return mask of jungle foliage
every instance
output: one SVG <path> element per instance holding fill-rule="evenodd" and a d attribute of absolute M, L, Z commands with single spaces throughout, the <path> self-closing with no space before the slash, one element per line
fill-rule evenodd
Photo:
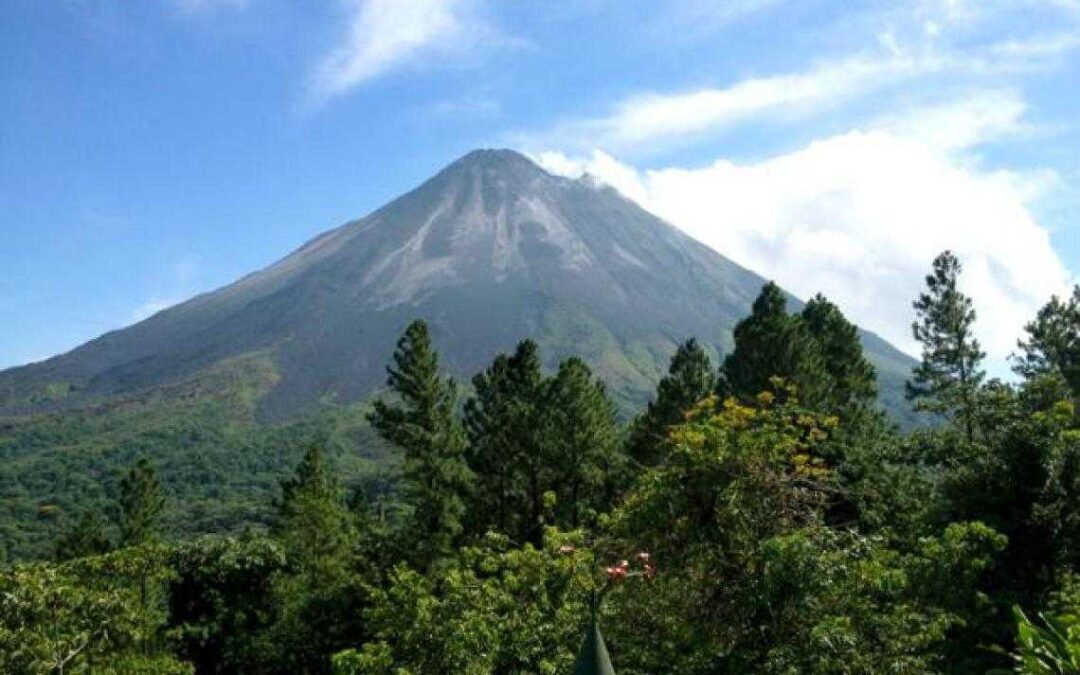
<path fill-rule="evenodd" d="M 47 543 L 20 550 L 53 559 L 11 563 L 0 571 L 0 671 L 14 673 L 317 673 L 400 675 L 438 673 L 569 673 L 586 628 L 597 617 L 617 672 L 627 675 L 737 673 L 1076 673 L 1080 667 L 1080 423 L 1076 366 L 1080 361 L 1080 288 L 1070 300 L 1051 299 L 1018 343 L 1015 384 L 986 378 L 974 331 L 978 318 L 957 284 L 963 266 L 948 252 L 935 260 L 925 293 L 916 300 L 913 332 L 924 352 L 907 391 L 933 423 L 904 434 L 873 406 L 876 380 L 851 323 L 823 296 L 791 315 L 776 287 L 768 284 L 735 334 L 735 348 L 716 366 L 693 339 L 678 348 L 650 406 L 627 425 L 620 424 L 604 386 L 584 361 L 569 357 L 550 373 L 530 340 L 497 357 L 464 389 L 445 375 L 436 347 L 422 321 L 410 325 L 397 346 L 382 397 L 362 411 L 379 437 L 348 435 L 363 423 L 339 417 L 310 418 L 301 430 L 276 429 L 265 441 L 288 447 L 292 474 L 261 493 L 268 516 L 242 531 L 195 537 L 176 525 L 186 493 L 175 485 L 183 448 L 160 454 L 176 437 L 139 445 L 126 474 L 109 480 Z M 360 477 L 358 458 L 384 457 L 366 443 L 392 445 L 400 471 Z M 68 448 L 78 447 L 78 419 L 55 419 Z M 266 472 L 251 471 L 252 483 L 266 482 Z M 177 421 L 187 434 L 200 425 Z"/>

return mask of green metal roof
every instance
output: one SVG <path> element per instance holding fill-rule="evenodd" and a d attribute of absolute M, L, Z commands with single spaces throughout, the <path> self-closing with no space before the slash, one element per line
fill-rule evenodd
<path fill-rule="evenodd" d="M 605 643 L 597 622 L 593 621 L 589 627 L 586 634 L 575 663 L 573 675 L 615 675 Z"/>

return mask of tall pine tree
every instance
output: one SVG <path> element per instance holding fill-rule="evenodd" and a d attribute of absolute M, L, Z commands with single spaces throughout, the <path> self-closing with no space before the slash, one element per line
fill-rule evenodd
<path fill-rule="evenodd" d="M 368 419 L 382 437 L 402 448 L 404 452 L 403 469 L 408 489 L 408 497 L 414 509 L 414 532 L 418 563 L 427 564 L 449 553 L 462 530 L 462 521 L 473 476 L 465 460 L 466 440 L 464 432 L 455 415 L 457 396 L 454 380 L 440 377 L 438 356 L 432 346 L 427 326 L 423 321 L 413 321 L 400 339 L 393 355 L 393 365 L 388 366 L 388 387 L 399 397 L 397 402 L 376 401 Z"/>
<path fill-rule="evenodd" d="M 826 412 L 839 414 L 843 417 L 850 417 L 874 403 L 877 393 L 875 368 L 864 355 L 857 327 L 848 321 L 839 308 L 820 294 L 818 294 L 805 305 L 800 317 L 808 333 L 816 343 L 825 377 L 821 391 L 821 409 Z"/>
<path fill-rule="evenodd" d="M 608 505 L 625 465 L 619 444 L 615 412 L 604 387 L 583 361 L 574 357 L 563 362 L 555 376 L 543 376 L 535 343 L 528 339 L 519 344 L 513 356 L 500 355 L 473 380 L 476 393 L 465 405 L 465 424 L 470 440 L 469 460 L 476 477 L 469 517 L 470 533 L 477 536 L 492 528 L 519 542 L 541 543 L 544 526 L 551 523 L 566 528 L 576 528 Z"/>
<path fill-rule="evenodd" d="M 669 427 L 684 422 L 684 413 L 702 399 L 712 394 L 717 384 L 717 378 L 710 358 L 693 337 L 679 345 L 669 364 L 668 373 L 659 382 L 655 398 L 649 404 L 647 409 L 633 421 L 627 446 L 630 457 L 643 466 L 655 466 L 662 461 L 661 452 Z"/>
<path fill-rule="evenodd" d="M 913 304 L 917 317 L 912 326 L 914 338 L 922 344 L 922 360 L 914 369 L 912 377 L 906 384 L 907 397 L 915 402 L 919 409 L 951 416 L 958 424 L 969 442 L 973 441 L 978 391 L 985 375 L 980 366 L 985 355 L 974 335 L 976 313 L 969 298 L 958 289 L 958 279 L 962 269 L 961 263 L 951 251 L 945 251 L 933 261 L 932 273 L 926 277 L 927 290 Z"/>
<path fill-rule="evenodd" d="M 351 513 L 346 505 L 342 488 L 337 478 L 327 467 L 322 449 L 316 445 L 307 450 L 293 477 L 282 482 L 282 496 L 273 530 L 274 535 L 283 543 L 290 563 L 298 570 L 309 576 L 315 585 L 323 586 L 338 580 L 348 572 L 356 543 L 356 533 Z"/>
<path fill-rule="evenodd" d="M 561 363 L 557 374 L 550 380 L 547 399 L 548 422 L 545 429 L 545 442 L 554 480 L 552 490 L 556 496 L 555 516 L 560 527 L 576 529 L 610 508 L 615 489 L 613 482 L 622 474 L 623 457 L 619 449 L 614 405 L 608 399 L 603 383 L 594 377 L 588 366 L 580 358 L 572 357 Z M 541 532 L 537 532 L 533 538 L 538 542 Z"/>
<path fill-rule="evenodd" d="M 518 345 L 513 356 L 499 354 L 488 369 L 473 378 L 475 395 L 466 402 L 464 422 L 470 440 L 469 463 L 477 478 L 469 516 L 470 531 L 477 536 L 490 529 L 509 535 L 513 540 L 524 541 L 535 531 L 543 512 L 544 460 L 539 430 L 545 381 L 541 368 L 536 343 L 526 339 Z"/>
<path fill-rule="evenodd" d="M 1064 301 L 1055 296 L 1040 309 L 1035 319 L 1025 326 L 1026 340 L 1019 341 L 1020 354 L 1014 358 L 1014 371 L 1028 379 L 1049 375 L 1059 376 L 1066 383 L 1074 396 L 1080 397 L 1080 285 L 1074 287 L 1071 297 Z"/>
<path fill-rule="evenodd" d="M 117 523 L 119 527 L 121 546 L 135 546 L 153 541 L 157 537 L 160 523 L 160 519 L 165 503 L 164 492 L 148 459 L 141 457 L 122 479 L 120 485 L 120 492 L 117 508 Z"/>
<path fill-rule="evenodd" d="M 737 324 L 734 330 L 735 349 L 724 358 L 721 371 L 722 375 L 720 390 L 749 400 L 762 392 L 771 389 L 771 378 L 779 377 L 796 386 L 801 402 L 812 407 L 817 406 L 823 396 L 825 374 L 818 345 L 798 316 L 788 314 L 784 294 L 777 285 L 770 281 L 763 288 L 752 306 L 751 314 Z"/>
<path fill-rule="evenodd" d="M 364 596 L 357 570 L 359 537 L 354 516 L 347 506 L 341 484 L 328 463 L 321 447 L 315 444 L 306 451 L 293 476 L 282 482 L 282 495 L 271 534 L 282 543 L 287 563 L 287 573 L 277 576 L 273 584 L 274 604 L 278 614 L 265 639 L 272 647 L 271 655 L 276 671 L 303 673 L 328 673 L 327 655 L 345 647 L 362 628 L 359 615 Z"/>

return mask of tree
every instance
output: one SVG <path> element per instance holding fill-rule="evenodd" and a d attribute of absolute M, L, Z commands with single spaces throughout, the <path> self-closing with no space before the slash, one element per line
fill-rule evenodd
<path fill-rule="evenodd" d="M 1014 389 L 993 379 L 978 390 L 974 428 L 979 430 L 978 442 L 973 443 L 948 431 L 934 433 L 941 442 L 942 460 L 937 467 L 945 518 L 949 520 L 979 520 L 1007 538 L 1007 545 L 996 557 L 994 571 L 981 589 L 996 612 L 955 631 L 951 640 L 958 655 L 971 665 L 965 672 L 984 672 L 993 664 L 993 654 L 979 652 L 979 644 L 1008 644 L 1013 630 L 1008 621 L 1010 607 L 1017 602 L 1026 604 L 1037 601 L 1053 583 L 1056 556 L 1053 528 L 1039 517 L 1049 477 L 1048 471 L 1060 440 L 1058 423 L 1043 415 L 1032 415 L 1024 410 Z"/>
<path fill-rule="evenodd" d="M 322 449 L 316 445 L 307 450 L 293 477 L 282 483 L 282 498 L 272 533 L 282 542 L 290 563 L 294 568 L 310 577 L 313 586 L 322 587 L 336 583 L 351 570 L 357 536 L 351 513 L 345 503 L 343 491 L 336 477 L 326 465 Z"/>
<path fill-rule="evenodd" d="M 921 409 L 941 414 L 948 414 L 958 421 L 969 443 L 974 440 L 977 393 L 985 375 L 980 366 L 985 355 L 973 333 L 976 316 L 971 300 L 958 289 L 958 278 L 963 266 L 952 252 L 946 251 L 933 260 L 932 273 L 926 277 L 927 290 L 913 304 L 917 316 L 912 326 L 914 338 L 922 344 L 922 358 L 906 385 L 907 396 Z"/>
<path fill-rule="evenodd" d="M 768 282 L 753 304 L 750 316 L 739 322 L 734 329 L 735 348 L 724 360 L 721 370 L 722 378 L 721 389 L 745 400 L 752 400 L 760 393 L 769 389 L 772 378 L 779 377 L 797 387 L 799 399 L 805 404 L 814 407 L 822 397 L 824 373 L 818 348 L 801 319 L 787 314 L 785 294 L 772 282 Z"/>
<path fill-rule="evenodd" d="M 22 675 L 77 673 L 159 673 L 163 675 L 192 675 L 190 666 L 177 661 L 168 651 L 163 633 L 165 614 L 157 603 L 148 605 L 143 600 L 147 583 L 156 587 L 169 576 L 162 546 L 151 544 L 55 564 L 18 565 L 0 571 L 0 672 Z"/>
<path fill-rule="evenodd" d="M 121 481 L 118 505 L 118 522 L 121 546 L 135 546 L 153 541 L 158 535 L 159 522 L 165 503 L 165 495 L 152 466 L 148 459 L 140 458 Z"/>
<path fill-rule="evenodd" d="M 519 344 L 513 356 L 500 355 L 473 380 L 476 393 L 465 405 L 465 424 L 470 440 L 469 462 L 476 476 L 469 518 L 471 534 L 478 537 L 490 529 L 509 535 L 513 541 L 540 544 L 544 526 L 553 520 L 561 527 L 577 528 L 611 500 L 615 481 L 622 475 L 622 456 L 619 451 L 614 409 L 601 382 L 594 378 L 588 366 L 577 357 L 565 360 L 554 377 L 543 376 L 535 343 L 528 339 Z"/>
<path fill-rule="evenodd" d="M 691 338 L 679 345 L 669 364 L 668 373 L 659 382 L 655 398 L 648 404 L 648 408 L 633 421 L 631 428 L 628 449 L 629 456 L 643 466 L 654 466 L 662 461 L 661 449 L 671 426 L 683 422 L 686 411 L 713 392 L 717 384 L 717 377 L 710 359 L 695 339 Z"/>
<path fill-rule="evenodd" d="M 342 675 L 416 673 L 569 673 L 588 609 L 585 600 L 592 581 L 590 573 L 574 560 L 585 555 L 580 540 L 550 530 L 542 550 L 529 544 L 515 549 L 505 536 L 493 534 L 463 549 L 442 568 L 427 576 L 401 565 L 390 571 L 386 586 L 374 590 L 371 606 L 364 613 L 374 639 L 356 649 L 334 655 L 335 673 Z M 568 547 L 576 553 L 563 553 Z"/>
<path fill-rule="evenodd" d="M 847 417 L 872 405 L 877 396 L 876 375 L 874 367 L 864 355 L 857 327 L 848 321 L 836 305 L 827 300 L 823 295 L 817 294 L 805 306 L 800 316 L 809 334 L 817 344 L 826 378 L 823 395 L 823 409 Z"/>
<path fill-rule="evenodd" d="M 275 582 L 286 569 L 286 555 L 280 543 L 264 537 L 245 536 L 241 538 L 211 537 L 181 544 L 169 554 L 169 564 L 176 574 L 169 582 L 169 632 L 180 656 L 194 665 L 197 673 L 237 674 L 268 672 L 267 662 L 275 655 L 265 645 L 267 630 L 278 619 L 282 609 L 275 594 Z"/>
<path fill-rule="evenodd" d="M 582 360 L 572 357 L 561 363 L 558 372 L 549 384 L 545 407 L 548 417 L 545 442 L 554 481 L 552 488 L 556 496 L 555 520 L 560 527 L 576 529 L 610 505 L 615 493 L 613 482 L 620 476 L 623 457 L 619 451 L 614 406 L 607 397 L 603 383 L 593 377 L 592 372 Z M 532 540 L 538 544 L 540 532 Z"/>
<path fill-rule="evenodd" d="M 767 392 L 753 408 L 732 401 L 703 403 L 671 432 L 669 461 L 647 473 L 612 516 L 611 531 L 618 541 L 635 542 L 663 563 L 648 593 L 624 595 L 604 633 L 619 649 L 616 665 L 623 673 L 622 659 L 631 654 L 636 673 L 762 672 L 771 673 L 956 672 L 946 668 L 950 629 L 972 617 L 968 607 L 983 605 L 976 590 L 1005 538 L 980 523 L 953 523 L 937 536 L 920 537 L 909 551 L 889 547 L 884 537 L 824 525 L 823 517 L 835 484 L 833 469 L 821 455 L 822 445 L 835 428 L 835 416 L 817 414 L 789 405 Z"/>
<path fill-rule="evenodd" d="M 499 354 L 487 369 L 473 378 L 475 393 L 465 404 L 464 424 L 469 438 L 469 463 L 476 476 L 469 516 L 471 533 L 478 536 L 491 529 L 503 533 L 520 542 L 533 537 L 542 519 L 545 463 L 539 430 L 545 381 L 540 365 L 536 344 L 529 339 L 518 344 L 513 356 Z"/>
<path fill-rule="evenodd" d="M 287 572 L 274 579 L 274 606 L 281 608 L 278 620 L 268 631 L 273 649 L 269 661 L 276 664 L 274 671 L 316 673 L 327 672 L 329 655 L 349 644 L 350 636 L 362 633 L 360 614 L 364 596 L 360 578 L 356 575 L 359 539 L 353 514 L 346 505 L 342 489 L 336 477 L 328 466 L 321 448 L 316 445 L 308 449 L 292 478 L 282 483 L 283 494 L 273 532 L 282 544 L 287 562 Z"/>
<path fill-rule="evenodd" d="M 1034 511 L 1037 522 L 1052 538 L 1054 545 L 1054 562 L 1059 569 L 1080 570 L 1080 434 L 1073 430 L 1059 434 L 1047 459 L 1047 478 Z M 1069 406 L 1063 406 L 1061 417 L 1072 416 L 1076 411 Z"/>
<path fill-rule="evenodd" d="M 1055 296 L 1039 310 L 1035 319 L 1026 325 L 1027 340 L 1019 340 L 1018 345 L 1022 353 L 1014 358 L 1014 371 L 1030 380 L 1041 376 L 1054 375 L 1062 378 L 1072 391 L 1073 396 L 1080 397 L 1080 285 L 1076 285 L 1069 300 L 1064 301 Z"/>
<path fill-rule="evenodd" d="M 54 558 L 59 561 L 106 553 L 112 548 L 112 544 L 107 536 L 103 519 L 93 510 L 84 510 L 73 525 L 63 533 L 57 542 Z"/>
<path fill-rule="evenodd" d="M 414 320 L 408 327 L 398 343 L 393 356 L 393 365 L 388 367 L 388 386 L 400 399 L 395 405 L 378 399 L 368 419 L 381 436 L 404 450 L 404 475 L 408 485 L 408 498 L 414 508 L 414 532 L 418 562 L 427 564 L 449 552 L 462 530 L 462 519 L 473 476 L 465 460 L 466 441 L 464 432 L 455 416 L 457 397 L 456 386 L 452 379 L 444 380 L 439 373 L 438 354 L 433 350 L 426 323 Z"/>
<path fill-rule="evenodd" d="M 117 509 L 121 548 L 144 547 L 157 539 L 160 518 L 165 504 L 164 492 L 148 459 L 142 456 L 121 480 Z M 154 607 L 160 604 L 160 586 L 143 570 L 138 570 L 136 574 L 140 612 L 140 616 L 150 617 Z"/>

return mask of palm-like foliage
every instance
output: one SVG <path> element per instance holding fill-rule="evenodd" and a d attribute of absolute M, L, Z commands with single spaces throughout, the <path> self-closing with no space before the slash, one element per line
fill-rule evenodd
<path fill-rule="evenodd" d="M 1040 613 L 1038 623 L 1030 620 L 1018 606 L 1014 611 L 1018 626 L 1017 637 L 1017 650 L 1014 655 L 1016 662 L 1016 672 L 1028 675 L 1069 675 L 1080 674 L 1080 616 L 1074 613 L 1049 616 Z"/>

